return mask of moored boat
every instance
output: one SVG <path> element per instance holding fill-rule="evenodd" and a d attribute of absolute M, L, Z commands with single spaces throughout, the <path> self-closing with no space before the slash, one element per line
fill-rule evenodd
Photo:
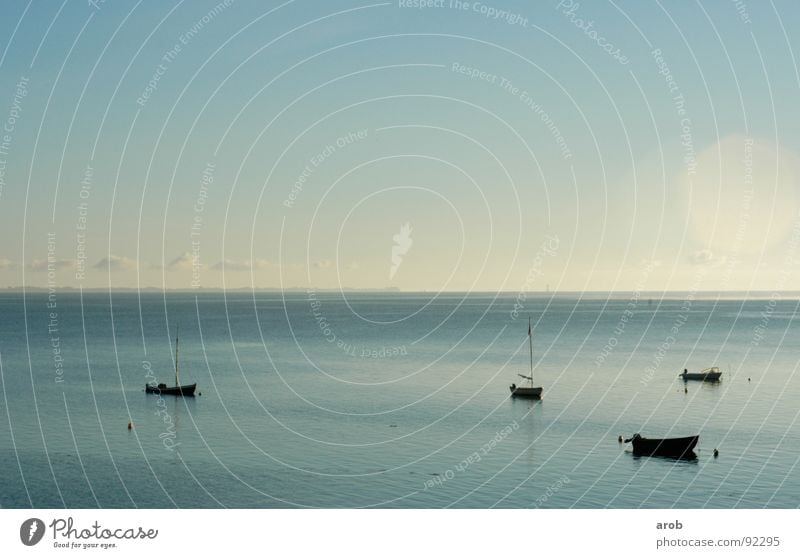
<path fill-rule="evenodd" d="M 512 396 L 519 397 L 540 398 L 543 391 L 543 387 L 523 387 L 512 384 L 510 388 Z"/>
<path fill-rule="evenodd" d="M 710 367 L 696 373 L 691 373 L 686 369 L 678 376 L 685 381 L 691 380 L 695 380 L 715 382 L 720 380 L 722 373 L 718 367 Z"/>
<path fill-rule="evenodd" d="M 694 457 L 693 450 L 699 439 L 699 435 L 676 438 L 645 438 L 637 433 L 631 438 L 625 440 L 625 443 L 632 442 L 634 455 L 661 456 L 681 458 L 687 458 Z"/>
<path fill-rule="evenodd" d="M 543 391 L 543 387 L 536 387 L 533 385 L 532 346 L 532 337 L 531 322 L 529 317 L 528 338 L 529 336 L 530 364 L 530 375 L 517 374 L 522 378 L 530 382 L 530 386 L 517 386 L 514 382 L 509 387 L 512 397 L 519 397 L 537 399 L 541 398 L 541 395 Z"/>
<path fill-rule="evenodd" d="M 193 397 L 196 388 L 196 384 L 179 385 L 179 376 L 178 343 L 179 338 L 176 332 L 175 363 L 175 386 L 167 386 L 166 384 L 162 383 L 155 385 L 155 382 L 151 383 L 146 383 L 145 388 L 145 393 L 153 393 L 159 395 L 163 395 L 186 396 Z"/>
<path fill-rule="evenodd" d="M 150 384 L 146 384 L 145 392 L 150 393 L 154 393 L 162 395 L 191 396 L 193 396 L 196 388 L 196 384 L 177 386 L 168 386 L 162 383 L 155 386 Z"/>

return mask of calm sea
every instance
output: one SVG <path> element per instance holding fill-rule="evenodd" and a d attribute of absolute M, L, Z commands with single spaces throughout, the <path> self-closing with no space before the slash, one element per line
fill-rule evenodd
<path fill-rule="evenodd" d="M 52 300 L 46 293 L 0 295 L 0 505 L 6 507 L 369 507 L 724 508 L 797 507 L 800 502 L 800 404 L 798 301 L 657 299 L 630 297 L 542 297 L 519 301 L 514 295 L 269 293 L 80 294 L 59 292 Z M 700 434 L 696 461 L 635 457 L 616 438 L 637 432 L 653 437 Z M 174 383 L 174 338 L 178 327 L 181 383 L 197 383 L 197 398 L 161 397 L 143 392 L 147 380 Z M 534 377 L 545 393 L 541 402 L 510 399 L 508 385 L 529 369 L 528 316 L 533 321 Z M 678 372 L 720 365 L 724 379 L 717 384 L 679 381 Z"/>

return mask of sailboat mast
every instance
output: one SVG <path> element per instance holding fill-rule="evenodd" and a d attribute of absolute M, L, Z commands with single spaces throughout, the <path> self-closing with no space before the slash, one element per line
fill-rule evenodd
<path fill-rule="evenodd" d="M 531 387 L 533 387 L 532 362 L 532 341 L 531 320 L 529 316 L 529 326 L 528 333 L 529 337 L 530 359 L 530 373 Z"/>
<path fill-rule="evenodd" d="M 178 351 L 179 329 L 179 325 L 176 329 L 176 338 L 175 361 L 175 385 L 178 386 L 179 384 L 178 374 L 179 374 L 178 355 Z"/>

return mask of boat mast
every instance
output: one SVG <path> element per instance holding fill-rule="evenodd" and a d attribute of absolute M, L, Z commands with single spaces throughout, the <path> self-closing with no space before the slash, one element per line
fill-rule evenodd
<path fill-rule="evenodd" d="M 531 320 L 529 316 L 529 323 L 528 334 L 529 338 L 530 358 L 530 375 L 531 387 L 533 387 L 532 362 L 532 341 Z"/>
<path fill-rule="evenodd" d="M 178 348 L 179 330 L 179 326 L 177 326 L 176 331 L 176 340 L 175 363 L 175 382 L 176 388 L 179 384 L 178 377 L 179 370 L 178 361 Z"/>

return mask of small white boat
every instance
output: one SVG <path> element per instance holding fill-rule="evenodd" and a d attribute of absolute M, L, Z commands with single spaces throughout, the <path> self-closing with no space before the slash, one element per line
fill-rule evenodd
<path fill-rule="evenodd" d="M 718 367 L 710 367 L 696 373 L 691 373 L 686 369 L 678 376 L 685 381 L 692 380 L 697 380 L 715 382 L 720 380 L 722 373 Z"/>

